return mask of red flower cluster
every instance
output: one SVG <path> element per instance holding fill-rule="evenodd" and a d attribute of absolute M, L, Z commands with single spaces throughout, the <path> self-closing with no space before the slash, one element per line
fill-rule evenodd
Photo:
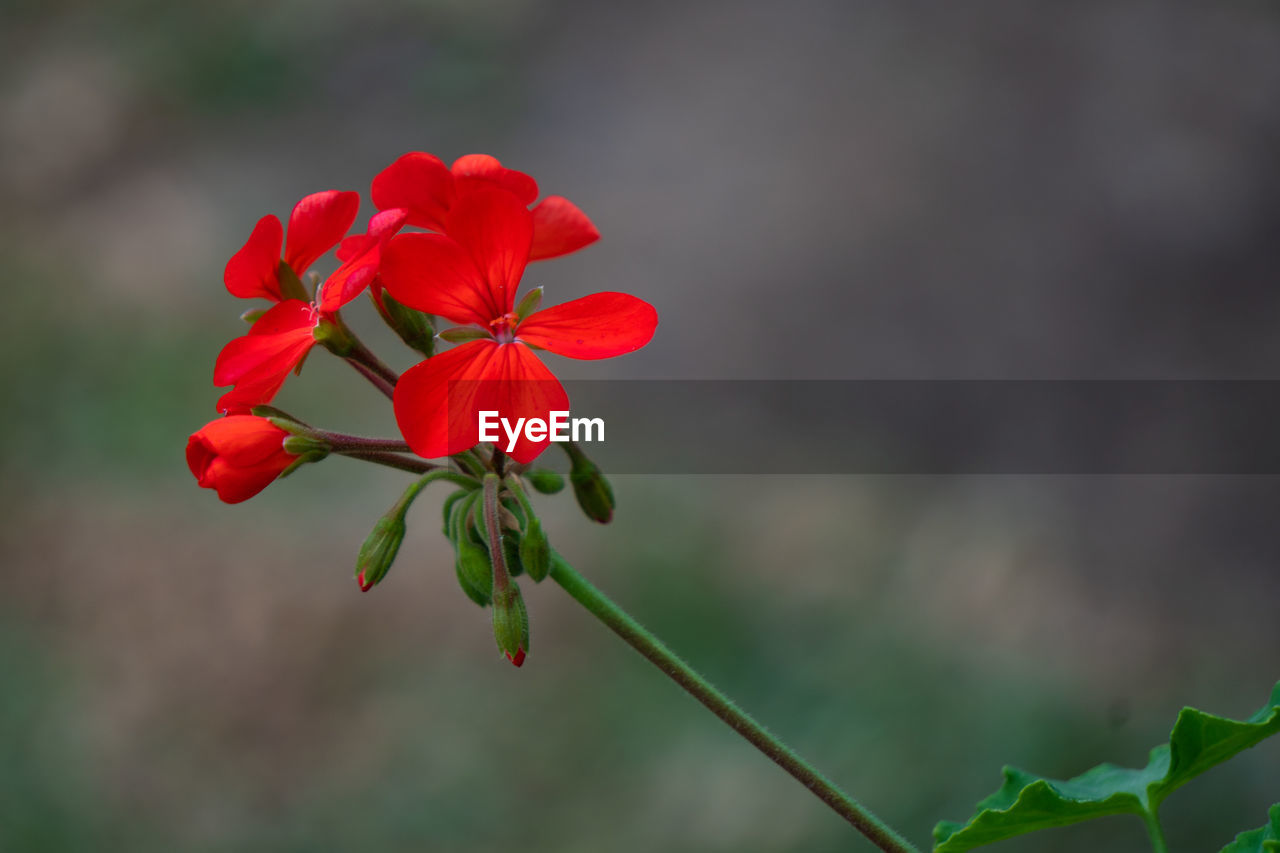
<path fill-rule="evenodd" d="M 549 418 L 549 411 L 568 409 L 567 394 L 532 350 L 539 349 L 578 359 L 606 358 L 635 350 L 649 341 L 658 323 L 655 309 L 640 299 L 621 293 L 600 293 L 538 312 L 539 290 L 515 304 L 525 265 L 578 250 L 600 238 L 591 220 L 567 199 L 552 195 L 537 203 L 538 183 L 487 155 L 466 155 L 449 166 L 433 155 L 417 152 L 400 157 L 372 181 L 371 196 L 378 209 L 364 233 L 346 236 L 360 205 L 356 192 L 326 191 L 307 196 L 292 209 L 287 233 L 275 215 L 264 216 L 224 270 L 225 286 L 237 298 L 264 298 L 276 303 L 257 318 L 248 333 L 229 342 L 216 359 L 214 385 L 233 387 L 219 398 L 217 408 L 231 417 L 207 426 L 190 439 L 188 462 L 202 485 L 217 489 L 221 498 L 234 502 L 255 494 L 288 465 L 274 433 L 241 419 L 252 407 L 268 403 L 317 342 L 348 357 L 351 338 L 338 312 L 368 287 L 380 302 L 383 288 L 402 305 L 470 327 L 467 342 L 420 362 L 405 373 L 394 390 L 395 417 L 407 443 L 418 455 L 432 459 L 466 451 L 478 443 L 478 411 L 495 410 L 503 418 Z M 310 295 L 302 281 L 309 268 L 335 245 L 340 266 Z M 257 452 L 276 440 L 275 450 L 247 462 L 240 443 L 226 441 L 233 428 L 238 440 L 252 433 Z M 531 462 L 549 443 L 522 440 L 511 454 L 517 462 Z M 408 225 L 426 230 L 421 233 L 399 233 Z"/>

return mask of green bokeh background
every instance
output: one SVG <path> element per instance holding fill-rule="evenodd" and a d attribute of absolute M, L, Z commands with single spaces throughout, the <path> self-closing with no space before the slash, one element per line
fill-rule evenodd
<path fill-rule="evenodd" d="M 222 290 L 220 269 L 264 212 L 283 216 L 303 193 L 335 187 L 366 193 L 370 177 L 405 150 L 494 153 L 587 209 L 606 237 L 590 250 L 537 269 L 554 302 L 604 288 L 634 292 L 657 305 L 663 322 L 650 348 L 616 362 L 553 364 L 562 376 L 588 378 L 1274 378 L 1279 359 L 1280 18 L 1267 3 L 1177 8 L 1128 0 L 1103 7 L 1000 3 L 932 10 L 888 4 L 481 2 L 324 3 L 0 3 L 0 252 L 5 300 L 0 326 L 4 498 L 0 545 L 0 850 L 753 851 L 871 849 L 847 827 L 549 585 L 528 586 L 532 656 L 516 671 L 495 652 L 486 615 L 458 591 L 430 493 L 419 501 L 399 564 L 378 590 L 361 596 L 350 576 L 356 548 L 404 480 L 341 458 L 312 468 L 233 508 L 195 487 L 181 455 L 187 435 L 213 416 L 212 361 L 246 307 Z M 1239 717 L 1259 707 L 1280 673 L 1278 487 L 1273 477 L 759 477 L 619 476 L 616 523 L 595 528 L 563 496 L 539 501 L 554 542 L 579 568 L 823 770 L 924 847 L 936 819 L 959 819 L 998 784 L 1004 762 L 1066 777 L 1104 759 L 1139 766 L 1184 703 Z M 1178 850 L 1215 850 L 1280 800 L 1280 750 L 1268 743 L 1177 794 L 1164 806 L 1168 834 Z M 389 407 L 345 366 L 316 354 L 278 400 L 309 420 L 353 432 L 392 433 Z M 1146 844 L 1138 821 L 1117 819 L 1003 844 L 1007 851 L 1130 851 Z M 399 369 L 413 362 L 359 303 L 351 321 Z"/>

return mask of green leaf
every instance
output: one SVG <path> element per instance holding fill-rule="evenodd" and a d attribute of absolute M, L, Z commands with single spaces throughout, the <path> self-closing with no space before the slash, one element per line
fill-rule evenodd
<path fill-rule="evenodd" d="M 1244 832 L 1238 835 L 1234 841 L 1222 849 L 1219 853 L 1280 853 L 1280 803 L 1272 806 L 1269 812 L 1269 820 L 1268 824 L 1255 830 Z"/>
<path fill-rule="evenodd" d="M 1169 743 L 1152 748 L 1146 768 L 1130 769 L 1104 763 L 1066 781 L 1045 778 L 1010 767 L 1004 768 L 1005 782 L 997 792 L 978 803 L 978 812 L 965 824 L 943 821 L 934 828 L 935 853 L 956 853 L 1033 831 L 1116 814 L 1154 815 L 1163 799 L 1189 780 L 1280 730 L 1280 683 L 1275 684 L 1268 704 L 1244 721 L 1223 718 L 1188 707 L 1179 712 Z"/>

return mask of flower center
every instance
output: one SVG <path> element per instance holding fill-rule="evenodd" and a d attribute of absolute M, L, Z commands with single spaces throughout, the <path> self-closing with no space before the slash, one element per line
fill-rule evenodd
<path fill-rule="evenodd" d="M 502 344 L 515 342 L 515 330 L 519 320 L 517 314 L 508 312 L 493 320 L 489 324 L 497 341 Z"/>

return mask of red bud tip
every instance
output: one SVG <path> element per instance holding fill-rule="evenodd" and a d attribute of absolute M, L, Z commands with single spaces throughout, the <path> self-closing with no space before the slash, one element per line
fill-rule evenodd
<path fill-rule="evenodd" d="M 514 657 L 508 653 L 507 656 L 511 663 L 516 667 L 520 667 L 524 661 L 526 655 L 524 649 L 518 649 Z"/>
<path fill-rule="evenodd" d="M 372 584 L 367 584 L 365 578 L 365 574 L 363 570 L 357 575 L 357 580 L 362 592 L 367 592 L 372 586 Z"/>

